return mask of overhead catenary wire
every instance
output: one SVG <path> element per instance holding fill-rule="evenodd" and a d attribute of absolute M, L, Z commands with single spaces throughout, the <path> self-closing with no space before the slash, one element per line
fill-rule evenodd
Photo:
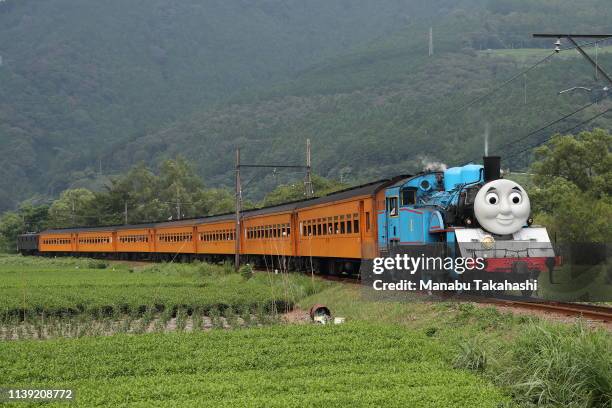
<path fill-rule="evenodd" d="M 529 72 L 548 60 L 552 57 L 558 53 L 558 52 L 554 51 L 535 63 L 524 70 L 514 75 L 508 79 L 492 89 L 483 95 L 479 96 L 455 110 L 451 113 L 459 113 L 480 101 L 495 93 L 510 83 L 519 78 L 525 75 Z M 601 42 L 607 40 L 605 39 L 598 40 L 580 45 L 581 47 L 585 47 L 597 44 Z M 577 46 L 570 46 L 565 48 L 560 49 L 559 52 L 564 52 L 570 50 L 577 49 Z"/>
<path fill-rule="evenodd" d="M 455 113 L 459 113 L 480 101 L 495 93 L 504 87 L 518 78 L 525 75 L 530 71 L 534 69 L 541 64 L 545 62 L 555 55 L 557 53 L 553 52 L 548 55 L 534 64 L 528 68 L 518 73 L 513 76 L 492 89 L 486 93 L 461 106 L 457 109 L 452 112 Z"/>
<path fill-rule="evenodd" d="M 608 108 L 603 111 L 583 121 L 578 124 L 571 127 L 567 128 L 560 132 L 556 132 L 551 135 L 543 140 L 537 143 L 510 154 L 505 157 L 506 159 L 513 158 L 519 155 L 542 145 L 551 140 L 555 136 L 559 134 L 566 134 L 573 131 L 598 118 L 610 111 L 610 108 Z"/>
<path fill-rule="evenodd" d="M 546 124 L 526 134 L 519 138 L 505 144 L 495 149 L 499 151 L 507 147 L 509 147 L 528 138 L 529 137 L 534 135 L 556 124 L 561 122 L 566 119 L 598 103 L 599 100 L 592 102 L 587 104 L 569 113 L 564 115 L 560 118 Z"/>
<path fill-rule="evenodd" d="M 600 102 L 600 99 L 585 105 L 572 112 L 564 115 L 560 118 L 548 123 L 545 125 L 528 133 L 520 138 L 507 143 L 495 150 L 501 150 L 511 145 L 515 144 L 548 128 L 559 123 L 591 106 Z M 514 80 L 525 74 L 555 54 L 557 52 L 553 52 L 552 54 L 537 62 L 525 70 L 515 75 L 484 95 L 475 99 L 459 108 L 456 112 L 458 112 L 470 106 L 483 99 L 502 88 Z M 595 44 L 596 45 L 601 42 L 607 40 L 607 38 L 580 45 L 573 46 L 562 49 L 559 51 L 565 51 L 578 48 L 578 46 L 583 47 Z M 461 165 L 474 161 L 473 158 L 462 163 Z M 597 118 L 602 115 L 596 115 Z"/>

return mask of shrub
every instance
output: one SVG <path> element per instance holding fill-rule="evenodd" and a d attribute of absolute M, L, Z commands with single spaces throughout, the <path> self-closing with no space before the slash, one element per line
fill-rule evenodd
<path fill-rule="evenodd" d="M 516 399 L 523 403 L 549 404 L 558 406 L 595 407 L 612 407 L 612 340 L 604 330 L 595 330 L 587 328 L 582 322 L 569 327 L 542 323 L 529 325 L 513 345 L 509 367 L 503 375 L 503 381 L 513 389 Z"/>
<path fill-rule="evenodd" d="M 250 264 L 246 264 L 241 267 L 240 266 L 239 272 L 242 277 L 246 280 L 248 280 L 252 278 L 253 274 L 253 270 Z"/>
<path fill-rule="evenodd" d="M 481 341 L 475 338 L 463 342 L 459 344 L 459 349 L 453 363 L 456 368 L 465 369 L 482 372 L 486 369 L 487 361 L 487 353 L 485 348 Z"/>

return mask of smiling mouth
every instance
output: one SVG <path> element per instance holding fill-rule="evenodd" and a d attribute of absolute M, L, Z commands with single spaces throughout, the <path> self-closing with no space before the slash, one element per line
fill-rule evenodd
<path fill-rule="evenodd" d="M 513 223 L 514 218 L 512 217 L 503 217 L 497 216 L 496 219 L 500 224 L 505 225 L 509 225 Z"/>

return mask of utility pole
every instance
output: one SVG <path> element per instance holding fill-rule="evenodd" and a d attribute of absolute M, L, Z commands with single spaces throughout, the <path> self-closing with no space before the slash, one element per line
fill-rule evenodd
<path fill-rule="evenodd" d="M 527 75 L 526 72 L 523 76 L 524 82 L 524 90 L 523 88 L 524 94 L 524 105 L 527 105 Z"/>
<path fill-rule="evenodd" d="M 598 66 L 598 49 L 599 45 L 597 42 L 595 45 L 595 79 L 597 80 L 599 79 Z"/>
<path fill-rule="evenodd" d="M 433 56 L 434 52 L 433 39 L 433 27 L 430 27 L 429 30 L 429 55 L 430 57 Z"/>
<path fill-rule="evenodd" d="M 236 151 L 235 184 L 235 251 L 235 267 L 237 271 L 240 266 L 240 251 L 241 229 L 241 225 L 240 221 L 241 215 L 241 192 L 240 169 L 240 150 L 238 147 Z"/>
<path fill-rule="evenodd" d="M 313 188 L 311 176 L 311 147 L 310 140 L 308 137 L 306 145 L 306 169 L 305 190 L 305 194 L 307 198 L 311 198 L 313 194 Z"/>
<path fill-rule="evenodd" d="M 72 226 L 75 226 L 75 200 L 73 196 L 71 200 L 72 205 L 71 212 Z"/>
<path fill-rule="evenodd" d="M 533 38 L 557 38 L 557 43 L 554 44 L 557 45 L 556 51 L 559 51 L 560 39 L 565 38 L 569 40 L 579 52 L 595 69 L 595 71 L 599 73 L 603 77 L 612 85 L 612 77 L 595 61 L 591 58 L 575 40 L 575 38 L 587 38 L 604 39 L 612 37 L 612 34 L 556 34 L 558 33 L 550 34 L 546 34 L 533 34 Z"/>
<path fill-rule="evenodd" d="M 299 165 L 292 165 L 280 164 L 276 165 L 272 164 L 242 164 L 240 157 L 240 149 L 236 147 L 235 184 L 235 268 L 239 270 L 240 262 L 240 257 L 241 225 L 241 211 L 242 191 L 240 175 L 240 168 L 261 168 L 282 169 L 306 169 L 307 172 L 305 184 L 309 182 L 311 194 L 312 194 L 312 188 L 310 169 L 310 141 L 307 139 L 307 166 Z"/>
<path fill-rule="evenodd" d="M 177 220 L 180 220 L 181 218 L 181 206 L 179 192 L 179 186 L 180 185 L 176 184 L 176 206 L 177 216 Z"/>
<path fill-rule="evenodd" d="M 129 201 L 125 200 L 124 205 L 124 224 L 127 225 L 128 223 L 128 202 Z"/>

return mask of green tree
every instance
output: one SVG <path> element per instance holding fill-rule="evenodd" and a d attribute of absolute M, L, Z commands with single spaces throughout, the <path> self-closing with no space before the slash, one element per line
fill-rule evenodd
<path fill-rule="evenodd" d="M 120 224 L 125 222 L 127 206 L 127 223 L 150 222 L 171 219 L 186 218 L 216 214 L 230 211 L 234 209 L 233 195 L 225 189 L 206 189 L 202 180 L 198 177 L 190 163 L 180 156 L 173 160 L 166 160 L 161 164 L 158 176 L 142 162 L 136 165 L 125 174 L 112 179 L 106 191 L 96 194 L 96 206 L 99 216 L 99 224 Z"/>
<path fill-rule="evenodd" d="M 24 232 L 25 226 L 23 218 L 16 212 L 5 212 L 0 219 L 0 250 L 3 252 L 16 252 L 16 239 L 18 235 Z"/>
<path fill-rule="evenodd" d="M 269 206 L 292 201 L 300 200 L 305 198 L 305 192 L 304 185 L 301 181 L 296 183 L 281 185 L 265 196 L 261 206 Z M 348 187 L 348 185 L 335 180 L 327 179 L 317 175 L 312 175 L 312 181 L 314 196 L 319 197 Z"/>
<path fill-rule="evenodd" d="M 610 152 L 612 145 L 612 135 L 606 130 L 596 129 L 589 132 L 582 132 L 576 136 L 568 135 L 557 135 L 546 145 L 535 150 L 536 160 L 532 166 L 535 186 L 532 192 L 533 209 L 538 220 L 547 224 L 560 240 L 568 242 L 609 242 L 612 237 L 612 156 Z"/>
<path fill-rule="evenodd" d="M 82 187 L 77 189 L 69 189 L 62 192 L 59 198 L 53 202 L 49 209 L 49 226 L 56 228 L 72 226 L 84 226 L 95 225 L 99 223 L 99 215 L 96 211 L 95 203 L 96 199 L 96 195 L 92 192 Z"/>
<path fill-rule="evenodd" d="M 127 223 L 135 223 L 160 220 L 168 217 L 170 212 L 170 205 L 162 200 L 159 194 L 159 178 L 144 163 L 140 162 L 123 175 L 112 179 L 106 191 L 98 194 L 97 206 L 101 215 L 100 224 L 119 224 L 125 222 L 125 211 L 127 206 Z"/>

